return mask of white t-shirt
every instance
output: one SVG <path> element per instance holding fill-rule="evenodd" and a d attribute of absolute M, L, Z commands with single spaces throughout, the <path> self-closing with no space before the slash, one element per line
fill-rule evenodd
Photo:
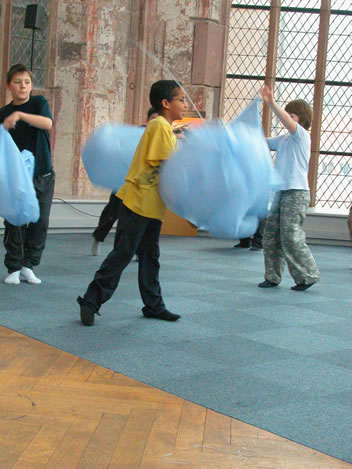
<path fill-rule="evenodd" d="M 276 154 L 275 167 L 283 180 L 284 184 L 281 190 L 299 189 L 300 190 L 309 190 L 308 181 L 308 176 L 309 162 L 311 150 L 311 142 L 310 133 L 297 123 L 296 132 L 292 134 L 287 134 L 269 138 L 267 140 L 270 150 L 276 150 Z"/>

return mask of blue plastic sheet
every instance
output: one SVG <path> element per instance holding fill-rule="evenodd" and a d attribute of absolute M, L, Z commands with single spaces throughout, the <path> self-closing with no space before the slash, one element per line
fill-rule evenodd
<path fill-rule="evenodd" d="M 280 182 L 274 171 L 269 150 L 261 127 L 258 98 L 256 99 L 229 125 L 225 126 L 221 122 L 194 129 L 184 142 L 181 148 L 167 161 L 163 165 L 160 178 L 160 193 L 167 207 L 175 213 L 208 231 L 214 236 L 237 239 L 251 236 L 256 230 L 260 219 L 266 216 L 270 193 L 273 186 L 278 189 Z"/>
<path fill-rule="evenodd" d="M 5 130 L 3 125 L 0 125 L 0 215 L 10 223 L 16 226 L 20 226 L 32 222 L 36 222 L 39 218 L 39 205 L 33 184 L 34 156 L 27 150 L 20 152 L 9 133 Z"/>
<path fill-rule="evenodd" d="M 116 191 L 121 187 L 124 182 L 135 151 L 145 128 L 134 126 L 111 124 L 104 124 L 92 134 L 82 149 L 82 158 L 87 174 L 93 184 Z"/>

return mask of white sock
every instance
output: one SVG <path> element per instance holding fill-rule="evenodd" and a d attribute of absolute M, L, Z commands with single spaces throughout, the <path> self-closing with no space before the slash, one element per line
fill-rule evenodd
<path fill-rule="evenodd" d="M 32 269 L 22 266 L 20 273 L 28 283 L 33 284 L 40 284 L 41 282 L 41 280 L 35 276 L 35 275 Z"/>
<path fill-rule="evenodd" d="M 93 243 L 91 249 L 91 255 L 94 256 L 98 256 L 100 253 L 100 248 L 101 242 L 100 242 L 95 239 L 94 238 Z"/>
<path fill-rule="evenodd" d="M 20 271 L 15 271 L 10 274 L 5 278 L 4 283 L 9 284 L 17 285 L 20 284 Z"/>

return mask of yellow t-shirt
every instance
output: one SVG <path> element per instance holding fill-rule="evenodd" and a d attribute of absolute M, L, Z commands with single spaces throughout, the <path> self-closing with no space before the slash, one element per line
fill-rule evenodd
<path fill-rule="evenodd" d="M 162 220 L 165 214 L 166 207 L 159 194 L 159 178 L 160 164 L 163 160 L 167 160 L 171 154 L 177 147 L 177 140 L 174 134 L 171 126 L 164 117 L 160 116 L 149 122 L 138 145 L 128 172 L 124 184 L 117 193 L 116 196 L 122 200 L 124 205 L 134 212 L 145 217 Z"/>

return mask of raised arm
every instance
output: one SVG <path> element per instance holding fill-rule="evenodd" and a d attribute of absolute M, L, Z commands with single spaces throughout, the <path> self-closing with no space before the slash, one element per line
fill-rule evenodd
<path fill-rule="evenodd" d="M 49 117 L 33 114 L 26 113 L 19 111 L 15 111 L 6 118 L 3 123 L 6 130 L 13 128 L 15 128 L 16 124 L 20 119 L 31 125 L 40 129 L 45 130 L 50 130 L 52 127 L 52 121 Z"/>
<path fill-rule="evenodd" d="M 262 89 L 260 90 L 260 94 L 263 100 L 271 109 L 290 133 L 296 133 L 297 122 L 291 117 L 289 113 L 288 113 L 275 102 L 273 95 L 273 90 L 271 86 L 264 85 Z"/>

